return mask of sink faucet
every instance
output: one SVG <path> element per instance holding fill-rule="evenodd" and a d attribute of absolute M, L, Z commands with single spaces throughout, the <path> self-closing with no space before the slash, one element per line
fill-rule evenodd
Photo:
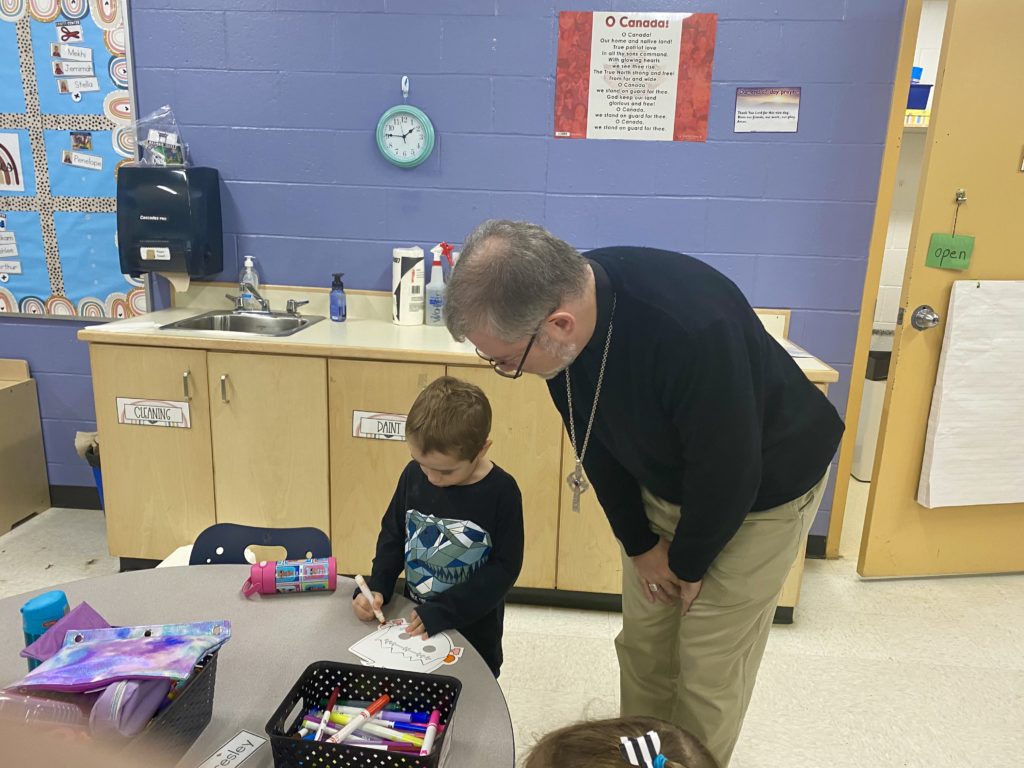
<path fill-rule="evenodd" d="M 248 292 L 256 299 L 262 312 L 270 312 L 270 306 L 268 301 L 263 297 L 252 283 L 246 281 L 239 284 L 240 292 L 238 296 L 225 293 L 225 297 L 235 302 L 235 311 L 240 311 L 244 309 L 242 305 L 242 295 Z"/>

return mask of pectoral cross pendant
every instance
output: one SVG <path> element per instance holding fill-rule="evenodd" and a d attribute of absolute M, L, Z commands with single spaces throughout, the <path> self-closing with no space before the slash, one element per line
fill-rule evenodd
<path fill-rule="evenodd" d="M 582 463 L 578 459 L 573 470 L 567 477 L 567 483 L 572 491 L 572 510 L 576 513 L 580 513 L 580 500 L 581 494 L 587 491 L 589 487 L 589 483 L 583 473 Z"/>

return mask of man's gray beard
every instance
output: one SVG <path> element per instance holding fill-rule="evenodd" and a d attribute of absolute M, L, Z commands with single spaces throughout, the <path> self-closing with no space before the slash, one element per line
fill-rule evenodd
<path fill-rule="evenodd" d="M 537 375 L 545 380 L 550 380 L 556 377 L 566 370 L 574 361 L 578 355 L 578 345 L 574 344 L 565 344 L 555 343 L 545 336 L 539 336 L 537 342 L 540 347 L 546 352 L 555 356 L 561 360 L 559 367 L 549 372 L 539 373 Z"/>

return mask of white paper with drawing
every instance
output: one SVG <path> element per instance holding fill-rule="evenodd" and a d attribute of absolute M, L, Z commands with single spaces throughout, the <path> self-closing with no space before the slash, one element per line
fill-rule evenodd
<path fill-rule="evenodd" d="M 455 646 L 450 636 L 442 632 L 425 640 L 407 633 L 407 623 L 403 618 L 387 623 L 354 644 L 348 649 L 367 666 L 382 667 L 391 669 L 429 673 L 443 666 L 453 664 L 461 657 L 463 647 Z"/>

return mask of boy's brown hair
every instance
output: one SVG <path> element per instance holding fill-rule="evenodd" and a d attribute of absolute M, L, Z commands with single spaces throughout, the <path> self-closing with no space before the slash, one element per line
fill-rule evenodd
<path fill-rule="evenodd" d="M 448 376 L 443 376 L 432 382 L 419 394 L 409 412 L 406 423 L 406 434 L 424 454 L 437 452 L 463 460 L 474 460 L 483 449 L 490 434 L 492 414 L 488 399 L 480 388 L 467 382 Z"/>
<path fill-rule="evenodd" d="M 620 737 L 638 738 L 652 730 L 658 733 L 661 743 L 661 753 L 666 757 L 665 768 L 718 768 L 716 761 L 695 736 L 675 725 L 651 717 L 629 717 L 581 722 L 547 734 L 531 749 L 523 768 L 628 768 L 629 763 L 620 753 Z"/>

